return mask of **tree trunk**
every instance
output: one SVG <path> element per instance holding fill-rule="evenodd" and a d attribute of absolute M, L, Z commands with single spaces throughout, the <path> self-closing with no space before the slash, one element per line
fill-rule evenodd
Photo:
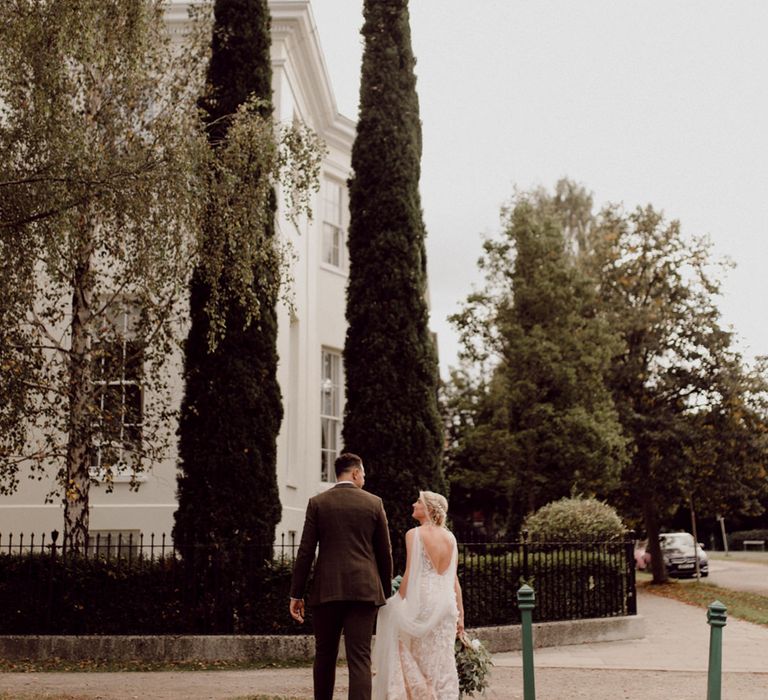
<path fill-rule="evenodd" d="M 657 584 L 667 583 L 668 578 L 661 550 L 659 539 L 659 525 L 658 510 L 652 494 L 649 492 L 645 492 L 642 497 L 642 504 L 643 514 L 648 540 L 647 550 L 651 557 L 651 569 L 653 577 L 652 583 Z"/>
<path fill-rule="evenodd" d="M 82 239 L 72 281 L 72 291 L 71 348 L 69 362 L 69 387 L 68 400 L 69 406 L 68 437 L 64 491 L 65 545 L 70 548 L 82 548 L 87 545 L 89 524 L 89 450 L 93 437 L 92 374 L 90 324 L 94 278 L 92 267 L 93 263 L 93 248 L 92 233 L 94 224 L 87 211 L 83 214 Z"/>

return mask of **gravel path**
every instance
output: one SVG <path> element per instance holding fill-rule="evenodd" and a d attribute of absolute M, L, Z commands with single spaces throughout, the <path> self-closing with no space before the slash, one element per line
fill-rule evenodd
<path fill-rule="evenodd" d="M 646 621 L 646 637 L 641 639 L 546 648 L 535 651 L 536 700 L 702 700 L 706 695 L 709 632 L 705 610 L 641 591 L 638 603 L 639 611 Z M 0 673 L 0 700 L 41 700 L 45 698 L 75 700 L 230 700 L 258 695 L 305 699 L 312 698 L 312 674 L 309 668 L 263 670 L 105 673 Z M 723 655 L 723 698 L 730 700 L 768 700 L 768 628 L 730 618 L 724 630 Z M 522 700 L 522 678 L 520 652 L 496 654 L 488 700 Z M 337 674 L 337 699 L 346 698 L 347 668 L 339 667 Z"/>
<path fill-rule="evenodd" d="M 312 698 L 310 669 L 282 669 L 269 671 L 102 674 L 0 674 L 0 687 L 14 700 L 66 697 L 75 700 L 230 700 L 261 694 L 277 695 L 308 700 Z M 706 674 L 701 672 L 675 672 L 659 671 L 543 668 L 536 671 L 536 700 L 670 700 L 702 700 L 706 695 Z M 723 697 L 738 700 L 766 700 L 768 696 L 768 674 L 726 673 L 723 677 Z M 501 667 L 494 669 L 491 689 L 487 696 L 488 700 L 522 700 L 522 672 L 517 668 Z M 346 697 L 345 669 L 341 669 L 335 697 L 341 700 Z"/>

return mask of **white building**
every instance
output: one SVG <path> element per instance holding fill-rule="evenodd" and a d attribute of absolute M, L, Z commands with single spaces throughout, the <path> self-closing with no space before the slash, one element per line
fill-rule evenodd
<path fill-rule="evenodd" d="M 271 0 L 272 28 L 273 99 L 276 119 L 287 123 L 297 119 L 307 124 L 324 140 L 329 151 L 323 161 L 320 188 L 313 204 L 314 219 L 294 225 L 278 212 L 278 234 L 290 244 L 296 257 L 292 272 L 293 309 L 279 308 L 278 350 L 280 359 L 278 375 L 284 402 L 284 417 L 278 441 L 277 471 L 283 517 L 276 534 L 290 537 L 301 530 L 307 499 L 325 488 L 333 478 L 333 462 L 340 448 L 344 385 L 341 354 L 345 337 L 345 295 L 348 265 L 346 242 L 348 207 L 346 181 L 350 173 L 350 155 L 355 133 L 355 122 L 338 114 L 318 38 L 309 0 Z M 176 501 L 177 453 L 174 439 L 165 457 L 142 474 L 139 491 L 129 490 L 130 477 L 116 477 L 112 494 L 102 485 L 91 486 L 91 534 L 171 534 Z M 41 534 L 63 529 L 62 505 L 43 503 L 53 481 L 33 481 L 22 477 L 17 493 L 0 499 L 0 532 L 7 543 L 7 533 Z M 187 3 L 177 2 L 167 14 L 170 31 L 183 34 L 187 16 Z M 179 404 L 183 390 L 180 357 L 169 363 L 175 401 Z"/>

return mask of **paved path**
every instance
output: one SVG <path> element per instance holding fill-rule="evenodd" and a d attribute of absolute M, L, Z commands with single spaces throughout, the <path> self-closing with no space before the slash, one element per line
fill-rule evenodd
<path fill-rule="evenodd" d="M 768 566 L 764 563 L 742 561 L 730 559 L 711 559 L 709 563 L 709 578 L 704 580 L 719 586 L 736 590 L 757 593 L 768 597 Z"/>
<path fill-rule="evenodd" d="M 706 696 L 706 673 L 709 631 L 705 610 L 643 592 L 639 599 L 639 611 L 646 618 L 647 632 L 645 639 L 535 650 L 537 700 L 670 700 L 703 700 Z M 260 693 L 305 699 L 311 697 L 311 669 L 302 668 L 246 671 L 143 673 L 0 674 L 0 689 L 16 700 L 35 692 L 42 695 L 69 694 L 71 698 L 94 700 L 230 700 Z M 723 696 L 726 700 L 766 700 L 768 696 L 768 628 L 730 619 L 724 631 Z M 519 651 L 495 655 L 492 687 L 487 697 L 491 700 L 521 700 L 522 682 Z M 339 668 L 337 698 L 346 698 L 346 669 Z"/>

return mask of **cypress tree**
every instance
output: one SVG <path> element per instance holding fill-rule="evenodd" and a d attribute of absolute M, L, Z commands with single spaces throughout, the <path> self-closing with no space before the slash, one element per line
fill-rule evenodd
<path fill-rule="evenodd" d="M 364 4 L 364 49 L 357 134 L 352 153 L 353 176 L 350 181 L 349 275 L 347 311 L 348 328 L 344 352 L 346 375 L 346 409 L 343 435 L 346 448 L 361 455 L 366 467 L 368 488 L 383 498 L 390 523 L 395 561 L 404 564 L 404 532 L 413 525 L 411 506 L 421 488 L 445 492 L 441 463 L 442 433 L 437 403 L 438 378 L 436 352 L 428 324 L 425 236 L 419 193 L 421 132 L 407 0 L 366 0 Z"/>
<path fill-rule="evenodd" d="M 192 276 L 190 300 L 191 326 L 185 349 L 185 389 L 179 429 L 180 473 L 178 484 L 179 507 L 175 517 L 174 539 L 180 545 L 195 543 L 237 546 L 249 542 L 272 543 L 281 512 L 276 475 L 276 440 L 282 418 L 281 396 L 276 376 L 277 361 L 276 342 L 277 331 L 276 294 L 277 262 L 254 270 L 254 286 L 260 306 L 259 318 L 250 322 L 237 298 L 229 299 L 222 314 L 224 325 L 223 334 L 215 348 L 209 348 L 210 317 L 205 308 L 212 291 L 200 269 Z M 211 147 L 216 149 L 226 138 L 230 118 L 251 95 L 263 99 L 262 114 L 271 115 L 270 16 L 266 0 L 217 0 L 214 9 L 214 29 L 206 92 L 199 102 L 208 125 Z M 216 211 L 210 211 L 207 224 L 212 236 L 216 233 Z M 270 242 L 275 235 L 272 216 L 263 237 Z M 227 289 L 227 270 L 226 264 L 219 287 Z M 274 195 L 269 203 L 274 214 Z"/>

